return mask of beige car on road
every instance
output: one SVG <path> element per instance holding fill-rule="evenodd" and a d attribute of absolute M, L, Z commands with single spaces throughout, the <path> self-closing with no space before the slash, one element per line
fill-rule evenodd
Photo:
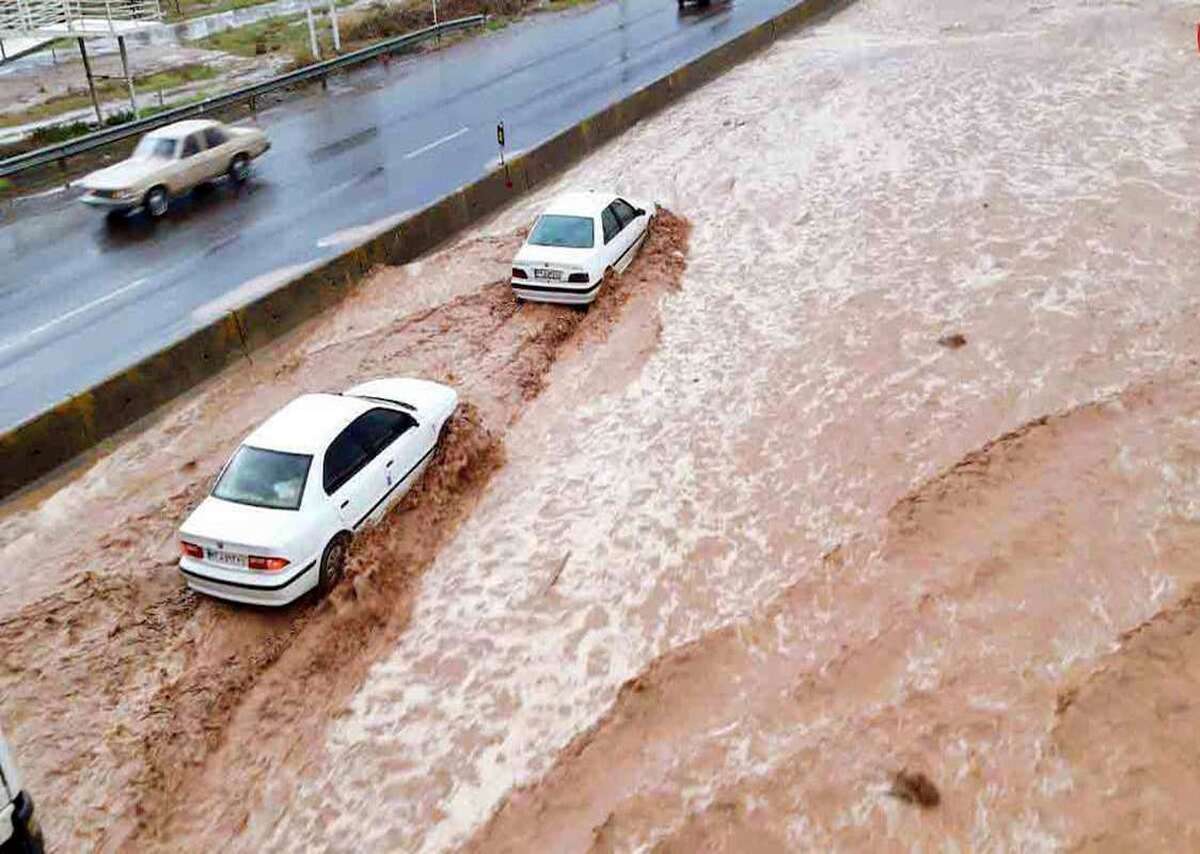
<path fill-rule="evenodd" d="M 211 120 L 187 120 L 160 128 L 144 135 L 128 159 L 88 175 L 79 184 L 88 192 L 80 198 L 83 203 L 116 212 L 123 212 L 143 208 L 154 219 L 166 214 L 171 198 L 179 196 L 202 184 L 227 176 L 234 183 L 243 183 L 249 178 L 251 161 L 270 149 L 270 143 L 263 132 L 255 128 L 230 127 Z"/>

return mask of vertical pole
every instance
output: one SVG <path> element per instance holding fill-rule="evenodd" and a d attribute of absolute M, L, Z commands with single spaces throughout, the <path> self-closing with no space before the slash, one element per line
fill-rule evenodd
<path fill-rule="evenodd" d="M 438 23 L 438 19 L 437 0 L 432 0 L 433 14 L 433 24 L 436 26 Z"/>
<path fill-rule="evenodd" d="M 118 36 L 119 49 L 123 72 L 126 80 L 132 113 L 135 120 L 139 118 L 139 114 L 137 105 L 132 76 L 130 72 L 127 56 L 126 44 L 124 36 Z"/>
<path fill-rule="evenodd" d="M 310 38 L 310 48 L 314 60 L 320 60 L 320 54 L 312 11 L 311 7 L 306 0 L 305 6 L 307 22 Z"/>
<path fill-rule="evenodd" d="M 339 27 L 336 8 L 336 0 L 330 0 L 329 6 L 332 29 L 334 52 L 340 54 L 341 50 Z"/>
<path fill-rule="evenodd" d="M 6 60 L 7 58 L 6 53 L 4 47 L 3 40 L 0 40 L 0 60 Z M 52 44 L 52 50 L 53 48 L 53 42 Z"/>
<path fill-rule="evenodd" d="M 100 107 L 94 81 L 93 75 L 87 53 L 84 38 L 80 37 L 77 40 L 81 55 L 92 101 L 97 117 L 98 123 L 102 125 L 104 120 Z"/>

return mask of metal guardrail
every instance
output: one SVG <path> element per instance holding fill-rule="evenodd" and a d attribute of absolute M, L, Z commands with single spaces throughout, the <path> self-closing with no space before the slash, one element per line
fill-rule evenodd
<path fill-rule="evenodd" d="M 307 81 L 326 78 L 330 74 L 407 46 L 420 43 L 437 36 L 483 24 L 487 16 L 475 15 L 448 21 L 376 44 L 329 60 L 322 61 L 271 79 L 111 128 L 105 128 L 77 138 L 0 161 L 0 177 L 62 160 L 182 120 L 199 116 L 235 104 L 250 100 L 278 89 Z"/>

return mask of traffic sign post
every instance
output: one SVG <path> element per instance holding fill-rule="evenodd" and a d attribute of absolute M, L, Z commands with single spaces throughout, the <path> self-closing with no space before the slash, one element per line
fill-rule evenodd
<path fill-rule="evenodd" d="M 505 130 L 503 120 L 497 124 L 496 134 L 497 141 L 500 151 L 500 156 L 501 164 L 505 171 L 506 187 L 511 189 L 513 185 L 505 158 Z"/>

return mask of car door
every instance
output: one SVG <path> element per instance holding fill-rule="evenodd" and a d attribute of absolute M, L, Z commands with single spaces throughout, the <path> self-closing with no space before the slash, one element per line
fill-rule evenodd
<path fill-rule="evenodd" d="M 379 407 L 361 416 L 356 425 L 362 443 L 373 451 L 377 449 L 378 457 L 371 465 L 377 471 L 380 484 L 380 496 L 373 505 L 369 514 L 368 522 L 376 521 L 384 516 L 389 508 L 401 499 L 418 479 L 431 455 L 434 439 L 429 430 L 407 411 L 390 407 Z"/>
<path fill-rule="evenodd" d="M 382 487 L 380 476 L 369 466 L 372 456 L 361 443 L 352 429 L 353 422 L 337 436 L 326 450 L 323 461 L 322 484 L 325 496 L 332 502 L 345 527 L 352 529 L 358 526 L 370 512 Z"/>
<path fill-rule="evenodd" d="M 176 192 L 181 192 L 191 188 L 208 179 L 208 167 L 206 154 L 207 146 L 202 132 L 194 132 L 185 137 L 181 151 L 182 171 L 182 183 Z"/>
<path fill-rule="evenodd" d="M 190 165 L 183 155 L 186 139 L 176 139 L 171 141 L 175 147 L 171 159 L 162 162 L 151 183 L 165 185 L 172 195 L 178 194 L 181 190 L 186 188 L 187 180 L 186 173 Z"/>
<path fill-rule="evenodd" d="M 381 494 L 371 509 L 367 522 L 378 521 L 415 483 L 429 456 L 429 446 L 433 443 L 428 434 L 409 412 L 389 407 L 380 407 L 369 411 L 355 421 L 355 428 L 363 445 L 377 452 L 378 458 L 371 464 L 378 473 Z"/>
<path fill-rule="evenodd" d="M 403 417 L 400 429 L 394 442 L 385 453 L 389 460 L 397 500 L 409 491 L 420 477 L 432 456 L 436 443 L 436 436 L 430 423 L 421 423 L 407 413 L 400 413 Z"/>
<path fill-rule="evenodd" d="M 618 240 L 620 254 L 615 265 L 618 270 L 623 271 L 631 262 L 636 251 L 635 247 L 644 234 L 644 225 L 635 208 L 623 199 L 617 198 L 611 206 L 621 228 Z"/>
<path fill-rule="evenodd" d="M 610 205 L 601 212 L 601 224 L 604 242 L 602 252 L 605 270 L 615 266 L 621 253 L 620 236 L 620 224 L 611 205 Z"/>
<path fill-rule="evenodd" d="M 212 126 L 204 130 L 205 139 L 208 149 L 206 155 L 208 176 L 212 179 L 224 174 L 232 160 L 236 147 L 233 143 L 230 135 L 222 128 L 218 126 Z"/>

